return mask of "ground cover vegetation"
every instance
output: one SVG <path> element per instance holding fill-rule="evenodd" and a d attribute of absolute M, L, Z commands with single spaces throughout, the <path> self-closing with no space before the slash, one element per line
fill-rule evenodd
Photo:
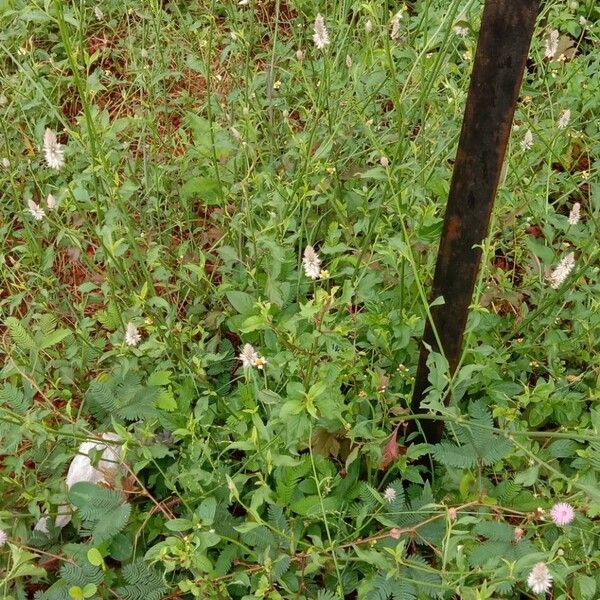
<path fill-rule="evenodd" d="M 451 379 L 443 355 L 432 353 L 428 417 L 445 421 L 445 437 L 439 445 L 407 444 L 405 433 L 431 279 L 482 12 L 480 0 L 418 0 L 414 2 L 251 0 L 237 2 L 0 0 L 0 345 L 3 357 L 0 369 L 0 585 L 2 598 L 17 600 L 228 598 L 311 599 L 534 598 L 592 600 L 600 596 L 600 450 L 598 228 L 599 7 L 592 1 L 543 1 L 529 59 L 458 371 Z"/>

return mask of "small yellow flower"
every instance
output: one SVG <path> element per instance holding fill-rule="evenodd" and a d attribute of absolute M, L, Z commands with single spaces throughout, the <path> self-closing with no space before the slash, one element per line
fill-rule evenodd
<path fill-rule="evenodd" d="M 335 173 L 336 172 L 336 168 L 332 166 L 326 168 L 327 173 L 331 175 Z"/>
<path fill-rule="evenodd" d="M 364 390 L 360 390 L 358 394 L 358 397 L 362 398 L 366 398 L 367 396 L 367 394 Z"/>
<path fill-rule="evenodd" d="M 590 175 L 589 171 L 585 170 L 583 171 L 581 171 L 581 175 L 582 179 L 587 180 L 589 179 Z"/>
<path fill-rule="evenodd" d="M 328 270 L 322 269 L 320 272 L 320 277 L 321 279 L 325 279 L 329 277 L 330 275 Z"/>
<path fill-rule="evenodd" d="M 276 80 L 273 85 L 273 89 L 278 90 L 281 88 L 282 84 L 280 80 Z"/>
<path fill-rule="evenodd" d="M 255 366 L 259 369 L 263 369 L 267 362 L 263 357 L 257 357 L 255 361 Z"/>

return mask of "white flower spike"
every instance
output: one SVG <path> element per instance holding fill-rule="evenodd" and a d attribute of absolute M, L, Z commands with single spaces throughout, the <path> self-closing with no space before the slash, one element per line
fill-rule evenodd
<path fill-rule="evenodd" d="M 545 41 L 545 50 L 544 57 L 548 59 L 553 59 L 558 49 L 559 39 L 560 35 L 558 30 L 552 30 L 549 34 Z"/>
<path fill-rule="evenodd" d="M 572 207 L 568 219 L 568 223 L 571 225 L 577 225 L 580 220 L 580 212 L 581 206 L 579 202 L 575 202 Z"/>
<path fill-rule="evenodd" d="M 139 332 L 137 327 L 131 322 L 129 322 L 126 329 L 125 338 L 125 343 L 130 346 L 133 347 L 137 346 L 141 340 L 141 335 Z"/>
<path fill-rule="evenodd" d="M 558 289 L 564 282 L 575 266 L 575 257 L 573 251 L 564 257 L 559 263 L 557 267 L 553 270 L 549 277 L 550 288 Z"/>
<path fill-rule="evenodd" d="M 391 32 L 390 36 L 392 40 L 397 40 L 400 35 L 400 22 L 403 16 L 402 11 L 398 11 L 394 16 L 391 21 Z"/>
<path fill-rule="evenodd" d="M 318 14 L 315 20 L 314 27 L 314 31 L 313 40 L 317 49 L 323 50 L 330 44 L 330 40 L 328 31 L 325 24 L 324 19 L 321 14 Z"/>
<path fill-rule="evenodd" d="M 28 206 L 27 211 L 32 215 L 35 220 L 40 221 L 44 219 L 45 215 L 45 211 L 36 203 L 30 199 L 27 203 Z"/>
<path fill-rule="evenodd" d="M 316 252 L 313 247 L 309 245 L 305 248 L 303 258 L 303 266 L 305 274 L 308 277 L 315 280 L 319 278 L 321 273 L 321 260 Z"/>
<path fill-rule="evenodd" d="M 64 152 L 61 144 L 57 140 L 56 134 L 50 129 L 48 127 L 45 131 L 43 144 L 46 161 L 49 167 L 56 170 L 60 170 L 65 165 Z"/>
<path fill-rule="evenodd" d="M 242 363 L 243 369 L 255 367 L 262 370 L 267 363 L 267 360 L 259 355 L 252 345 L 247 342 L 243 347 L 241 352 L 238 358 Z"/>
<path fill-rule="evenodd" d="M 533 134 L 530 129 L 528 129 L 525 134 L 522 140 L 521 141 L 521 146 L 523 150 L 529 150 L 533 145 Z"/>
<path fill-rule="evenodd" d="M 48 194 L 47 198 L 46 199 L 46 204 L 49 210 L 56 210 L 58 206 L 58 202 L 56 198 L 51 194 Z"/>
<path fill-rule="evenodd" d="M 571 112 L 568 108 L 561 113 L 557 125 L 560 130 L 565 129 L 568 125 L 570 121 L 571 116 Z"/>

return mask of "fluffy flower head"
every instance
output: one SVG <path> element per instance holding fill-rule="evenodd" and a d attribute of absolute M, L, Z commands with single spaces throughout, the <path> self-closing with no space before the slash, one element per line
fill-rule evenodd
<path fill-rule="evenodd" d="M 390 486 L 388 486 L 384 492 L 383 496 L 386 501 L 390 503 L 394 502 L 395 500 L 397 495 L 395 489 Z"/>
<path fill-rule="evenodd" d="M 562 526 L 570 524 L 574 520 L 575 516 L 575 512 L 573 508 L 570 504 L 563 502 L 554 505 L 551 510 L 550 513 L 553 522 L 558 526 Z"/>
<path fill-rule="evenodd" d="M 34 219 L 40 221 L 44 219 L 45 213 L 43 209 L 36 203 L 30 199 L 27 203 L 28 209 L 27 207 L 28 212 L 32 215 Z"/>
<path fill-rule="evenodd" d="M 315 20 L 314 27 L 314 31 L 313 40 L 317 49 L 323 50 L 330 44 L 330 40 L 328 32 L 325 24 L 324 19 L 321 14 L 318 14 Z"/>
<path fill-rule="evenodd" d="M 126 329 L 125 338 L 125 343 L 130 346 L 134 347 L 138 345 L 141 340 L 141 336 L 136 325 L 131 322 L 129 322 Z"/>
<path fill-rule="evenodd" d="M 548 567 L 542 562 L 538 562 L 532 569 L 528 577 L 527 582 L 529 587 L 534 593 L 539 594 L 548 592 L 551 587 L 553 578 L 549 571 Z"/>
<path fill-rule="evenodd" d="M 549 278 L 550 288 L 556 289 L 560 287 L 574 267 L 575 265 L 575 257 L 573 251 L 564 257 L 559 263 L 557 267 L 550 274 Z"/>
<path fill-rule="evenodd" d="M 321 269 L 321 260 L 316 252 L 313 247 L 309 245 L 305 248 L 303 258 L 303 266 L 306 276 L 312 279 L 317 279 L 320 277 Z"/>
<path fill-rule="evenodd" d="M 464 38 L 468 37 L 469 33 L 469 29 L 465 27 L 458 25 L 453 28 L 454 33 L 459 37 Z"/>
<path fill-rule="evenodd" d="M 8 536 L 5 531 L 1 530 L 0 531 L 0 547 L 4 546 L 8 540 Z"/>
<path fill-rule="evenodd" d="M 46 161 L 49 167 L 56 170 L 60 170 L 65 164 L 64 151 L 61 144 L 57 140 L 56 134 L 51 129 L 47 128 L 44 135 L 43 145 Z"/>
<path fill-rule="evenodd" d="M 365 31 L 368 35 L 369 34 L 371 33 L 373 29 L 373 25 L 371 20 L 369 19 L 368 19 L 365 24 Z"/>

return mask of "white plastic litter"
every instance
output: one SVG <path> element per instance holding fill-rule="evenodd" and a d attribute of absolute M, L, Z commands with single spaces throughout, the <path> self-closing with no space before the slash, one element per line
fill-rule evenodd
<path fill-rule="evenodd" d="M 65 480 L 66 485 L 68 490 L 77 482 L 102 483 L 110 484 L 122 468 L 121 461 L 122 449 L 120 445 L 110 444 L 104 444 L 100 442 L 83 442 L 78 449 L 78 453 L 71 462 Z M 71 519 L 71 514 L 75 507 L 61 504 L 58 508 L 58 514 L 55 521 L 55 526 L 61 528 L 67 525 Z M 40 518 L 34 527 L 35 531 L 47 533 L 50 517 L 45 516 Z M 109 441 L 117 442 L 121 439 L 117 434 L 110 432 L 102 434 L 102 439 Z M 97 468 L 92 465 L 90 454 L 99 451 L 103 452 Z"/>

